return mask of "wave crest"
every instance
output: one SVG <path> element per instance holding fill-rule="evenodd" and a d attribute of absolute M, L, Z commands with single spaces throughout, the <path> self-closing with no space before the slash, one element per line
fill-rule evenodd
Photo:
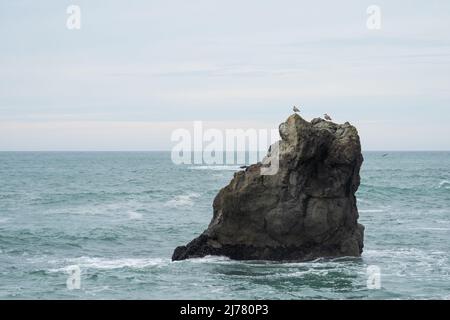
<path fill-rule="evenodd" d="M 123 268 L 142 269 L 150 267 L 157 267 L 167 265 L 170 263 L 170 259 L 154 258 L 132 258 L 110 259 L 104 258 L 90 257 L 82 256 L 84 257 L 65 259 L 63 263 L 68 265 L 61 268 L 51 269 L 48 271 L 53 272 L 65 272 L 69 271 L 71 267 L 75 265 L 83 269 L 119 269 Z"/>
<path fill-rule="evenodd" d="M 192 192 L 184 195 L 179 195 L 168 201 L 164 204 L 164 206 L 169 207 L 184 207 L 189 206 L 187 207 L 193 206 L 194 202 L 194 199 L 199 198 L 200 194 Z"/>

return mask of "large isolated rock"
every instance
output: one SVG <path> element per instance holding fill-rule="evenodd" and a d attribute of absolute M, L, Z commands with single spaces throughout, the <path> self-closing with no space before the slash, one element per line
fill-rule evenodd
<path fill-rule="evenodd" d="M 282 140 L 277 144 L 272 145 L 266 158 L 260 163 L 252 165 L 244 171 L 236 172 L 231 182 L 218 193 L 213 203 L 214 215 L 207 229 L 198 237 L 185 246 L 176 247 L 172 260 L 180 260 L 208 255 L 222 255 L 233 259 L 254 260 L 304 261 L 322 257 L 359 256 L 362 252 L 364 227 L 357 223 L 358 215 L 355 195 L 360 183 L 359 171 L 363 160 L 359 138 L 356 128 L 348 123 L 340 125 L 317 118 L 308 123 L 296 113 L 281 124 L 279 129 Z M 269 164 L 274 165 L 277 155 L 279 160 L 279 168 L 275 175 L 261 175 Z"/>

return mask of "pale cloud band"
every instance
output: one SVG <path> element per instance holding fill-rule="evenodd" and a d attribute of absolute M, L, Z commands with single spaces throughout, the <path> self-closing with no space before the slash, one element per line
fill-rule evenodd
<path fill-rule="evenodd" d="M 174 123 L 183 122 L 189 126 L 195 120 L 227 122 L 227 127 L 252 128 L 256 122 L 276 126 L 288 116 L 292 104 L 302 104 L 304 116 L 309 119 L 327 112 L 340 121 L 350 121 L 359 128 L 365 149 L 434 149 L 450 149 L 450 130 L 447 122 L 450 116 L 450 1 L 379 1 L 370 4 L 355 0 L 339 1 L 234 1 L 135 1 L 133 6 L 126 6 L 120 1 L 97 2 L 82 0 L 76 2 L 80 9 L 82 22 L 79 29 L 69 30 L 66 24 L 68 3 L 27 1 L 2 1 L 0 8 L 0 150 L 77 149 L 90 150 L 171 149 L 170 134 Z M 375 3 L 381 11 L 381 28 L 368 28 L 368 6 Z M 373 20 L 370 25 L 376 27 L 378 22 Z"/>

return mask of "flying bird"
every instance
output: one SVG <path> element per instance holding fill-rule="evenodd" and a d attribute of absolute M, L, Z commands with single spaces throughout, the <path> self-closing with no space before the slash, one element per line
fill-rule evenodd
<path fill-rule="evenodd" d="M 325 113 L 324 115 L 324 119 L 328 121 L 331 121 L 332 119 L 329 115 Z"/>
<path fill-rule="evenodd" d="M 301 111 L 295 106 L 293 106 L 293 110 L 296 114 L 297 113 Z"/>

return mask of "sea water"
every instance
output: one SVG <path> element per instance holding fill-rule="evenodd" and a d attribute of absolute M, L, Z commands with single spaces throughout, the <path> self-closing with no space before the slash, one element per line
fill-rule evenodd
<path fill-rule="evenodd" d="M 222 257 L 208 257 L 171 263 L 171 254 L 176 246 L 186 244 L 206 228 L 212 216 L 212 202 L 219 189 L 228 184 L 238 166 L 215 166 L 173 165 L 168 152 L 1 152 L 0 157 L 0 299 L 290 299 L 450 299 L 450 152 L 366 152 L 361 174 L 362 180 L 357 196 L 361 223 L 365 225 L 365 247 L 361 258 L 320 259 L 304 263 L 288 263 L 235 261 Z M 74 265 L 80 270 L 79 289 L 67 285 Z"/>

